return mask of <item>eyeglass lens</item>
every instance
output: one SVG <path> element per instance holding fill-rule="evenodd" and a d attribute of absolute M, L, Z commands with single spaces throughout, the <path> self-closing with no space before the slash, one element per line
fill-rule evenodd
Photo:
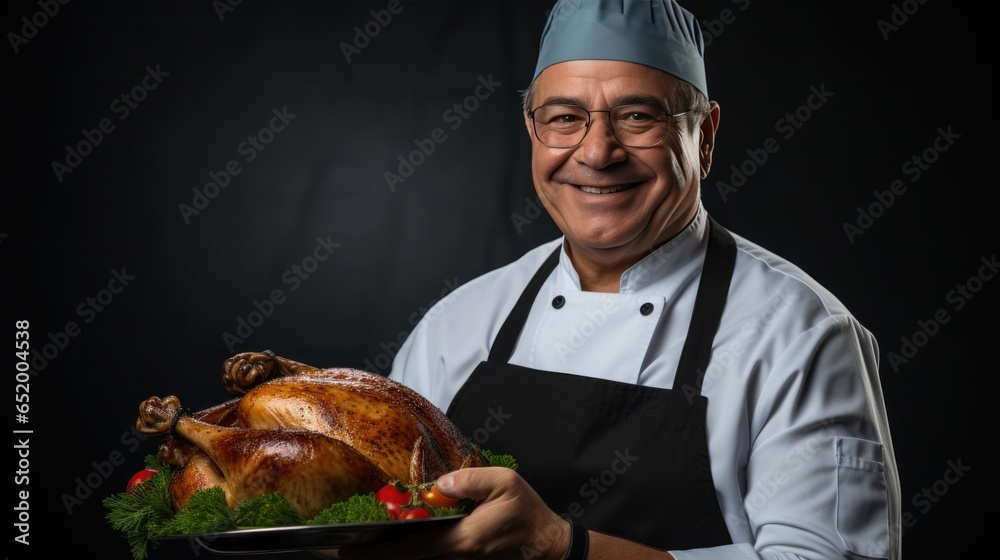
<path fill-rule="evenodd" d="M 612 131 L 617 141 L 623 145 L 631 147 L 650 147 L 661 143 L 665 136 L 666 122 L 669 115 L 660 107 L 653 105 L 636 104 L 617 107 L 609 111 L 588 111 L 578 106 L 553 104 L 540 106 L 532 112 L 532 116 L 536 137 L 544 144 L 551 147 L 572 147 L 581 143 L 588 132 L 593 118 L 592 113 L 607 113 Z"/>

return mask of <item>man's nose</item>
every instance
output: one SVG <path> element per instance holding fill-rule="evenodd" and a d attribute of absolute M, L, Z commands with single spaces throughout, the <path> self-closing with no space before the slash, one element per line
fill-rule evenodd
<path fill-rule="evenodd" d="M 586 135 L 574 154 L 576 160 L 593 168 L 602 168 L 608 165 L 622 161 L 628 156 L 624 147 L 616 139 L 607 113 L 597 113 L 593 115 Z"/>

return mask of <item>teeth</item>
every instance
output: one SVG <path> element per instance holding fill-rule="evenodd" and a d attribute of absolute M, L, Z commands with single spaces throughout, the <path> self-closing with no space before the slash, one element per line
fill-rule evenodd
<path fill-rule="evenodd" d="M 627 184 L 618 185 L 609 187 L 602 187 L 580 186 L 581 190 L 588 193 L 599 194 L 607 194 L 621 191 L 626 189 L 628 186 Z"/>

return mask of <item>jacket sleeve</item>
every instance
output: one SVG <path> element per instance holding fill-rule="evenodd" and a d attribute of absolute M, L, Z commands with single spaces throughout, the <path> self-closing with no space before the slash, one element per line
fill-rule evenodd
<path fill-rule="evenodd" d="M 899 482 L 878 375 L 878 352 L 875 340 L 853 317 L 833 314 L 788 342 L 772 359 L 760 360 L 770 369 L 751 407 L 749 451 L 743 487 L 744 517 L 736 522 L 747 524 L 746 532 L 753 535 L 753 542 L 712 549 L 673 552 L 678 560 L 717 558 L 805 559 L 818 560 L 837 558 L 899 558 L 900 528 Z"/>

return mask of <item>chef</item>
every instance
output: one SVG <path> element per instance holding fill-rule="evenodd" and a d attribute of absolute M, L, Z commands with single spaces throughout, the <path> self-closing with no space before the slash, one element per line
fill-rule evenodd
<path fill-rule="evenodd" d="M 737 559 L 899 558 L 899 484 L 879 380 L 876 340 L 838 299 L 795 265 L 716 223 L 700 198 L 700 182 L 710 174 L 721 107 L 708 96 L 701 31 L 693 14 L 669 0 L 558 0 L 544 29 L 535 76 L 524 96 L 524 125 L 532 144 L 532 175 L 538 196 L 563 234 L 507 265 L 464 284 L 427 313 L 397 354 L 390 376 L 428 397 L 483 449 L 515 456 L 520 467 L 463 469 L 439 478 L 441 492 L 482 502 L 466 519 L 401 540 L 342 550 L 344 558 Z"/>

